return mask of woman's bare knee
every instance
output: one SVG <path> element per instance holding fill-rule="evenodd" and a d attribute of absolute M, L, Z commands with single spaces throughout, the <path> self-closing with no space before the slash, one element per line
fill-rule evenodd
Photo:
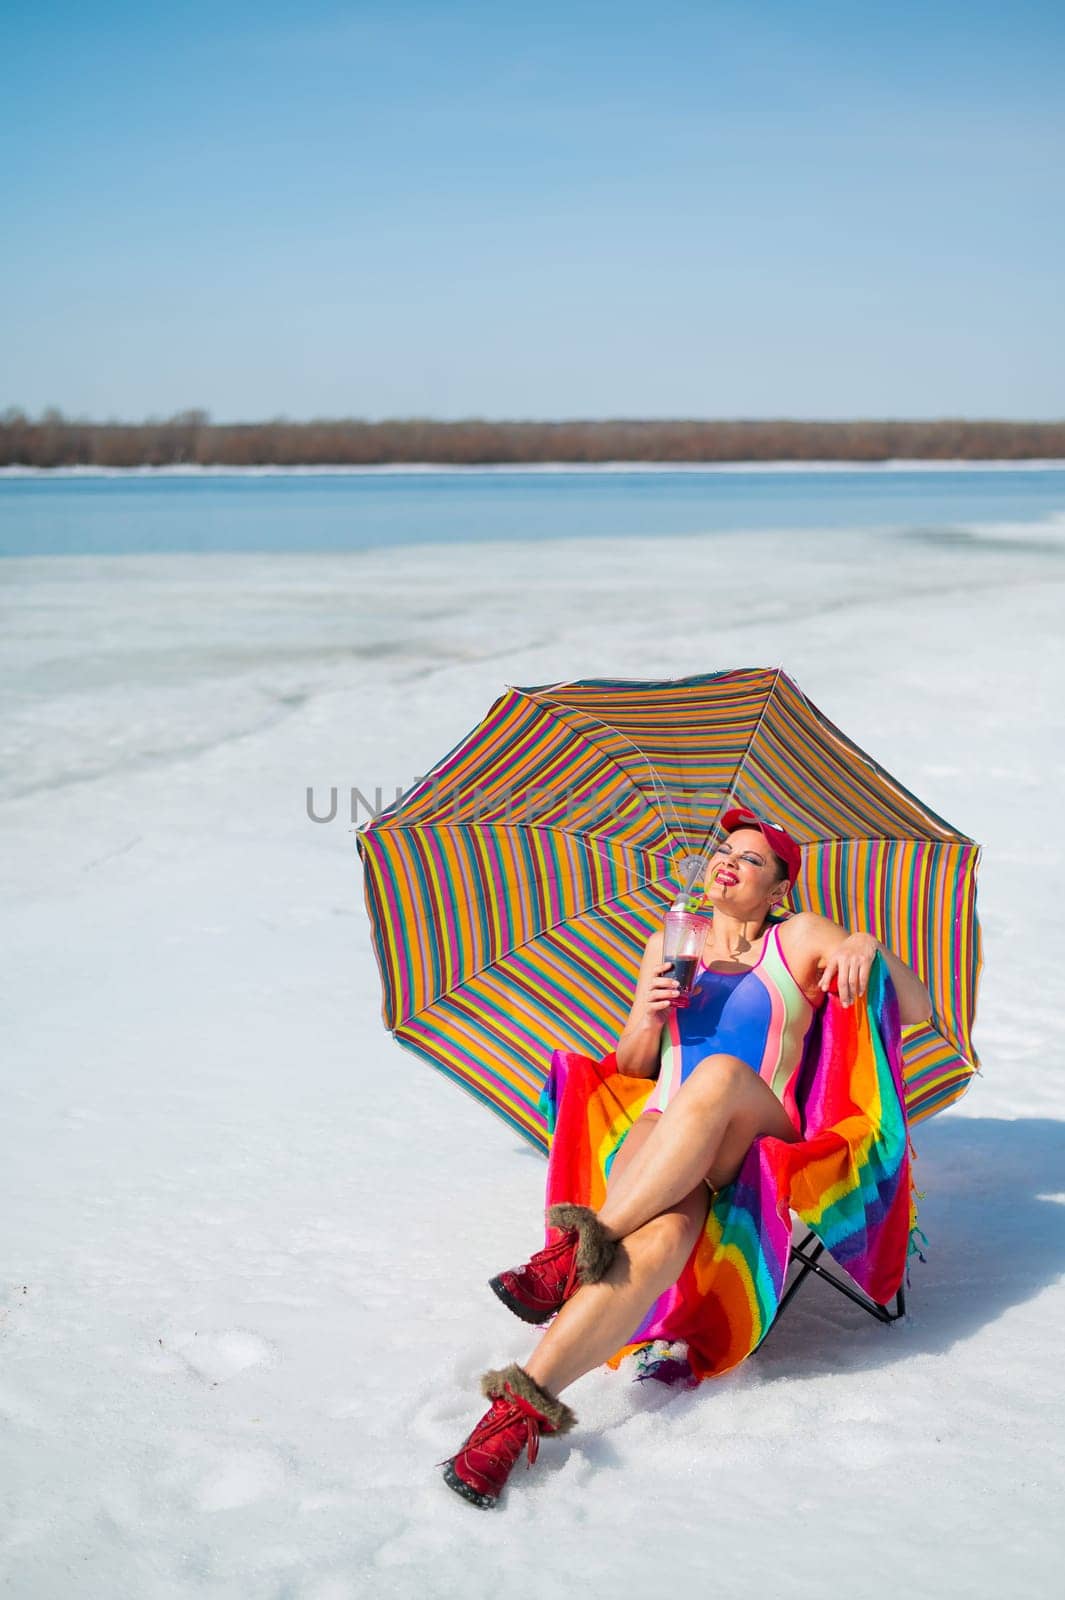
<path fill-rule="evenodd" d="M 690 1091 L 688 1098 L 692 1100 L 730 1098 L 746 1089 L 752 1076 L 752 1069 L 738 1057 L 726 1054 L 716 1054 L 704 1058 L 696 1065 L 682 1087 L 682 1091 Z"/>

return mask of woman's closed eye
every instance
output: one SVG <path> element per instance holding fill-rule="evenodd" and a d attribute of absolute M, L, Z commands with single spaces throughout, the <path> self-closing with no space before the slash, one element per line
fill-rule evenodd
<path fill-rule="evenodd" d="M 759 867 L 765 864 L 764 859 L 755 853 L 748 851 L 740 854 L 736 859 L 745 861 L 754 866 Z M 731 857 L 734 852 L 726 845 L 718 845 L 715 854 Z"/>

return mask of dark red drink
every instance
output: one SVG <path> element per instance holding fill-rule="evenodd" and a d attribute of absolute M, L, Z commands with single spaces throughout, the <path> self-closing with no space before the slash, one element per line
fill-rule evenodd
<path fill-rule="evenodd" d="M 673 964 L 673 976 L 681 991 L 681 998 L 685 999 L 689 997 L 695 981 L 696 972 L 698 965 L 698 956 L 686 956 L 675 957 Z"/>
<path fill-rule="evenodd" d="M 663 960 L 672 964 L 673 975 L 680 988 L 680 1003 L 686 1003 L 694 984 L 708 925 L 704 919 L 691 913 L 672 909 L 666 914 L 663 944 Z"/>

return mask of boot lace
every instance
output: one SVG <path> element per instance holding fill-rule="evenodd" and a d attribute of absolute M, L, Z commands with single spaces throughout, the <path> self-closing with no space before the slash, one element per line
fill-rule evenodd
<path fill-rule="evenodd" d="M 527 1468 L 536 1462 L 538 1452 L 540 1431 L 538 1414 L 514 1395 L 508 1383 L 505 1387 L 507 1399 L 502 1396 L 495 1396 L 492 1410 L 478 1423 L 462 1448 L 463 1451 L 484 1446 L 489 1440 L 510 1427 L 519 1419 L 524 1422 L 526 1430 L 524 1445 L 527 1455 Z M 444 1461 L 436 1465 L 446 1465 Z"/>
<path fill-rule="evenodd" d="M 540 1430 L 533 1416 L 513 1395 L 513 1391 L 506 1385 L 507 1401 L 498 1396 L 499 1414 L 493 1419 L 491 1412 L 475 1430 L 469 1442 L 470 1446 L 481 1446 L 497 1434 L 512 1426 L 519 1418 L 525 1424 L 526 1434 L 524 1443 L 530 1467 L 535 1461 L 538 1453 Z"/>
<path fill-rule="evenodd" d="M 575 1233 L 569 1231 L 553 1244 L 538 1252 L 534 1262 L 525 1263 L 516 1276 L 520 1279 L 537 1277 L 536 1268 L 553 1262 L 573 1248 L 572 1259 L 563 1291 L 563 1299 L 568 1299 L 577 1285 L 577 1250 L 573 1249 Z"/>

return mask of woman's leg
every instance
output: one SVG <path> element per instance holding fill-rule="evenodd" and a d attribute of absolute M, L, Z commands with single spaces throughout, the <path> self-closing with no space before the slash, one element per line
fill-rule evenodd
<path fill-rule="evenodd" d="M 534 1380 L 555 1394 L 613 1355 L 629 1338 L 656 1299 L 678 1279 L 704 1227 L 710 1199 L 704 1178 L 718 1189 L 733 1180 L 753 1139 L 767 1133 L 793 1143 L 799 1136 L 769 1087 L 738 1057 L 714 1056 L 699 1064 L 663 1113 L 639 1117 L 614 1161 L 599 1219 L 620 1242 L 612 1267 L 598 1283 L 583 1285 L 563 1306 L 524 1367 Z"/>
<path fill-rule="evenodd" d="M 643 1225 L 676 1205 L 706 1178 L 716 1189 L 726 1186 L 735 1176 L 750 1145 L 756 1138 L 767 1134 L 793 1143 L 799 1136 L 779 1101 L 759 1076 L 735 1056 L 717 1055 L 700 1062 L 656 1121 L 658 1125 L 627 1164 L 618 1182 L 608 1188 L 607 1198 L 599 1212 L 599 1220 L 610 1236 L 625 1240 Z"/>
<path fill-rule="evenodd" d="M 582 1285 L 563 1306 L 523 1368 L 536 1382 L 555 1395 L 614 1354 L 630 1337 L 656 1299 L 678 1279 L 705 1225 L 709 1201 L 706 1185 L 700 1181 L 696 1189 L 670 1209 L 648 1221 L 620 1243 L 610 1269 L 598 1283 Z M 641 1142 L 646 1139 L 641 1118 L 626 1143 L 641 1129 Z"/>

